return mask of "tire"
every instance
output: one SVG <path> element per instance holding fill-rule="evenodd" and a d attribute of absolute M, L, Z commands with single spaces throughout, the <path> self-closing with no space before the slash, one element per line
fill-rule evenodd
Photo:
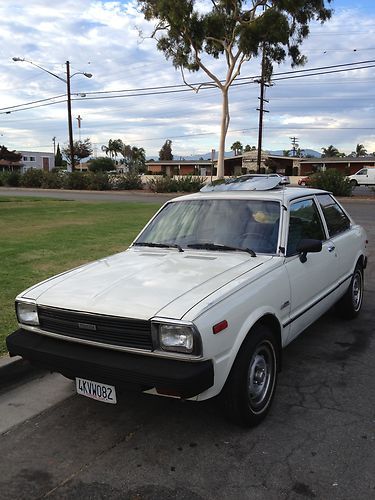
<path fill-rule="evenodd" d="M 222 397 L 227 417 L 232 421 L 243 426 L 250 427 L 258 425 L 266 416 L 270 408 L 275 393 L 279 363 L 279 345 L 273 332 L 266 325 L 258 324 L 253 327 L 240 349 L 223 390 Z"/>
<path fill-rule="evenodd" d="M 362 304 L 363 298 L 364 276 L 363 269 L 362 265 L 358 264 L 355 269 L 349 286 L 343 297 L 340 300 L 337 305 L 337 309 L 341 317 L 345 319 L 353 319 L 357 317 L 360 312 Z"/>
<path fill-rule="evenodd" d="M 357 186 L 358 186 L 358 182 L 355 180 L 353 178 L 350 182 L 350 184 L 352 187 L 353 188 Z"/>

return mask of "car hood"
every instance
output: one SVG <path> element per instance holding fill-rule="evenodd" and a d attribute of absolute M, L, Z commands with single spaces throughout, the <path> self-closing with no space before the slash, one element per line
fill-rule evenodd
<path fill-rule="evenodd" d="M 238 252 L 178 251 L 174 249 L 163 250 L 159 249 L 139 249 L 131 248 L 125 252 L 88 264 L 51 278 L 26 290 L 17 298 L 26 298 L 34 300 L 40 305 L 93 313 L 144 319 L 149 319 L 157 315 L 167 317 L 182 318 L 186 312 L 215 291 L 231 282 L 240 276 L 262 265 L 273 257 L 267 256 L 251 257 L 248 253 Z"/>

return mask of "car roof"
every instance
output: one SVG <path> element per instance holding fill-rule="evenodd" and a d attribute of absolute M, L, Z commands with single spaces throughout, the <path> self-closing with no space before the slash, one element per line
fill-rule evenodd
<path fill-rule="evenodd" d="M 295 199 L 316 194 L 327 194 L 327 191 L 305 187 L 282 187 L 269 190 L 243 191 L 222 191 L 200 192 L 182 196 L 175 198 L 170 201 L 181 201 L 197 199 L 245 199 L 264 200 L 277 201 L 287 203 Z"/>

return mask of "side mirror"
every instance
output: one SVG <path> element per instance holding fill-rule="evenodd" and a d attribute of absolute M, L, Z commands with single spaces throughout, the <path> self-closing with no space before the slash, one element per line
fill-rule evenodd
<path fill-rule="evenodd" d="M 296 250 L 300 255 L 300 261 L 304 264 L 307 260 L 307 253 L 316 253 L 321 251 L 322 249 L 322 242 L 321 240 L 313 239 L 302 239 L 297 246 Z"/>

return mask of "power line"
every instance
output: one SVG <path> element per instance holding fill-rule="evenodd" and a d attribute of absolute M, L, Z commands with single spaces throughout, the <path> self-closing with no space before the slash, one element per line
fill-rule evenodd
<path fill-rule="evenodd" d="M 71 100 L 93 100 L 126 97 L 160 95 L 170 93 L 191 92 L 191 88 L 187 88 L 184 84 L 150 87 L 131 89 L 124 89 L 108 91 L 94 91 L 74 94 L 80 96 L 86 96 L 74 98 Z M 336 65 L 322 66 L 313 68 L 274 73 L 271 81 L 277 81 L 295 78 L 300 78 L 303 76 L 319 76 L 323 74 L 336 73 L 340 72 L 339 70 L 327 71 L 324 72 L 320 70 L 339 68 L 347 68 L 340 71 L 349 71 L 355 69 L 365 69 L 374 67 L 374 65 L 355 67 L 351 67 L 371 63 L 375 63 L 375 60 L 362 61 L 347 63 Z M 0 111 L 24 107 L 20 111 L 34 108 L 39 106 L 33 106 L 29 108 L 25 107 L 39 102 L 43 102 L 63 97 L 66 95 L 62 95 L 5 108 L 0 108 Z M 235 83 L 231 86 L 238 86 L 251 83 L 260 76 L 249 76 L 247 77 L 239 77 L 236 81 L 241 83 Z M 194 86 L 203 85 L 211 82 L 197 82 L 192 84 Z M 107 94 L 118 94 L 121 93 L 129 93 L 126 95 L 119 95 L 107 96 Z M 106 94 L 102 97 L 94 96 L 98 94 Z M 85 97 L 88 95 L 95 95 L 92 97 Z M 315 70 L 318 73 L 310 73 Z M 283 78 L 282 75 L 288 75 Z M 279 76 L 282 78 L 274 78 Z M 59 100 L 57 103 L 63 102 Z M 246 81 L 251 79 L 251 82 Z"/>

